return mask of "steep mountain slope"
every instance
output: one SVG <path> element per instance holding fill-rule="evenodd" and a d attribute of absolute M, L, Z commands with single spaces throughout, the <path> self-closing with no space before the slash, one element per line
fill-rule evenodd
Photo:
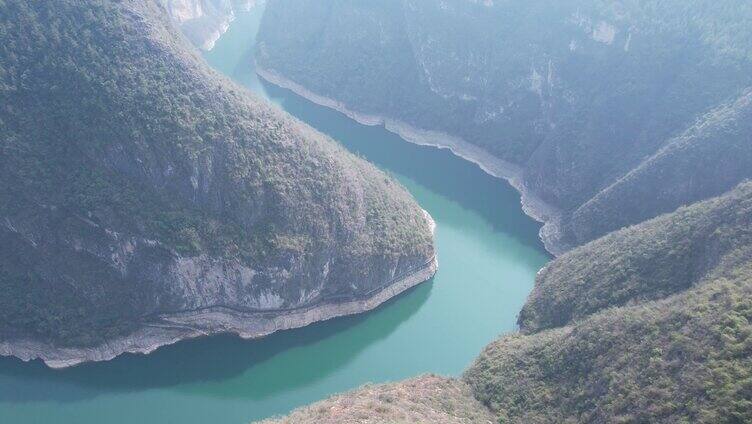
<path fill-rule="evenodd" d="M 165 9 L 158 0 L 46 0 L 31 2 L 0 2 L 0 182 L 0 354 L 43 359 L 53 367 L 109 358 L 126 351 L 145 352 L 182 338 L 226 331 L 252 337 L 336 316 L 370 309 L 399 292 L 430 277 L 435 269 L 430 219 L 395 181 L 303 124 L 251 97 L 246 91 L 214 73 L 172 27 Z"/>
<path fill-rule="evenodd" d="M 194 45 L 206 50 L 212 49 L 214 44 L 227 29 L 230 23 L 234 18 L 237 11 L 248 10 L 263 1 L 255 0 L 160 0 L 170 16 Z"/>
<path fill-rule="evenodd" d="M 477 398 L 509 422 L 748 422 L 752 417 L 752 253 L 752 183 L 745 183 L 722 197 L 699 203 L 583 246 L 557 260 L 542 273 L 519 319 L 524 335 L 509 335 L 487 347 L 465 376 Z"/>
<path fill-rule="evenodd" d="M 520 314 L 519 323 L 524 333 L 563 325 L 606 308 L 662 298 L 688 289 L 724 270 L 732 269 L 742 260 L 747 258 L 745 249 L 752 248 L 752 184 L 746 183 L 722 197 L 680 209 L 673 213 L 611 234 L 564 255 L 540 271 L 534 288 Z"/>
<path fill-rule="evenodd" d="M 359 390 L 297 411 L 288 419 L 310 420 L 324 416 L 329 423 L 367 422 L 402 400 L 428 407 L 432 414 L 439 414 L 457 403 L 476 410 L 473 423 L 685 422 L 720 423 L 740 423 L 752 421 L 752 187 L 748 181 L 721 197 L 702 202 L 587 244 L 553 261 L 540 276 L 519 320 L 524 333 L 508 335 L 486 347 L 462 378 L 484 407 L 475 404 L 464 394 L 451 394 L 425 383 L 413 391 L 399 389 L 414 382 L 397 383 L 390 387 L 403 393 L 397 401 Z M 408 422 L 444 422 L 428 413 Z M 701 266 L 682 271 L 681 267 L 689 258 Z M 494 413 L 496 419 L 488 421 L 486 407 Z"/>
<path fill-rule="evenodd" d="M 707 0 L 679 1 L 552 1 L 394 0 L 385 2 L 274 0 L 269 1 L 259 35 L 258 63 L 263 77 L 350 114 L 365 123 L 383 123 L 411 141 L 448 146 L 498 175 L 513 179 L 530 213 L 551 223 L 541 232 L 548 249 L 557 254 L 620 228 L 673 210 L 678 206 L 721 194 L 752 174 L 749 159 L 752 153 L 749 131 L 730 135 L 728 126 L 742 128 L 749 123 L 748 96 L 752 81 L 752 31 L 746 23 L 752 16 L 752 4 L 741 0 L 719 3 Z M 711 144 L 736 143 L 728 154 L 706 159 L 723 160 L 723 167 L 698 174 L 693 173 Z M 634 192 L 660 193 L 647 201 L 623 207 Z"/>

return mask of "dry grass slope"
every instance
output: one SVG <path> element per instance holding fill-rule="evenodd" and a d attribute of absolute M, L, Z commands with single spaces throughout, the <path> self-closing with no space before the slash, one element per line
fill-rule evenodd
<path fill-rule="evenodd" d="M 412 423 L 484 424 L 497 422 L 492 414 L 473 398 L 468 387 L 458 380 L 431 375 L 426 375 L 398 383 L 365 386 L 355 391 L 342 394 L 297 410 L 283 418 L 267 420 L 258 424 L 343 424 L 357 423 L 361 424 Z"/>

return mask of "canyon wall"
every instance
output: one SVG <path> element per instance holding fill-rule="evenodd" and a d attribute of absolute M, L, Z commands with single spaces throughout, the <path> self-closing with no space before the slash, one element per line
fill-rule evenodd
<path fill-rule="evenodd" d="M 527 2 L 518 1 L 486 2 L 464 0 L 361 2 L 351 1 L 273 0 L 267 6 L 258 39 L 257 61 L 263 75 L 275 74 L 349 110 L 352 115 L 369 116 L 374 123 L 432 133 L 435 144 L 448 146 L 490 169 L 501 160 L 519 168 L 522 175 L 513 182 L 526 196 L 550 207 L 531 215 L 553 223 L 544 229 L 544 242 L 556 254 L 612 231 L 673 210 L 680 205 L 721 194 L 752 174 L 749 159 L 752 153 L 749 131 L 730 132 L 720 120 L 743 129 L 748 114 L 745 104 L 752 81 L 751 31 L 745 23 L 752 13 L 749 3 L 735 0 L 720 7 L 709 1 L 604 2 L 595 0 Z M 692 171 L 709 163 L 701 152 L 721 143 L 736 147 L 714 151 L 721 168 L 694 176 Z M 655 198 L 626 206 L 617 193 L 641 192 Z M 457 138 L 471 147 L 458 149 Z M 655 177 L 674 172 L 671 178 Z"/>

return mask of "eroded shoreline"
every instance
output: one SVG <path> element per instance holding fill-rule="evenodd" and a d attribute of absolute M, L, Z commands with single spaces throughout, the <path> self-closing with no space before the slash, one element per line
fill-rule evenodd
<path fill-rule="evenodd" d="M 161 347 L 197 337 L 224 334 L 234 334 L 244 339 L 260 338 L 279 331 L 303 327 L 316 322 L 370 311 L 388 300 L 417 285 L 430 279 L 437 269 L 437 261 L 435 257 L 419 270 L 382 289 L 370 297 L 341 303 L 333 303 L 317 305 L 294 312 L 275 315 L 275 311 L 245 313 L 221 307 L 210 308 L 200 311 L 189 311 L 177 314 L 160 315 L 158 320 L 146 323 L 141 329 L 130 335 L 108 341 L 102 345 L 90 348 L 63 348 L 44 343 L 28 340 L 8 342 L 0 342 L 0 356 L 14 356 L 24 361 L 40 359 L 51 368 L 64 368 L 88 362 L 107 361 L 125 353 L 138 354 L 148 354 Z"/>
<path fill-rule="evenodd" d="M 420 145 L 449 149 L 453 154 L 477 165 L 489 175 L 506 180 L 512 187 L 520 193 L 523 212 L 535 220 L 543 224 L 539 236 L 546 250 L 554 256 L 559 256 L 572 248 L 562 241 L 561 220 L 562 213 L 559 209 L 549 204 L 530 191 L 524 184 L 522 167 L 496 157 L 481 147 L 472 144 L 458 137 L 443 132 L 421 129 L 401 121 L 381 116 L 357 112 L 350 109 L 342 102 L 318 94 L 272 70 L 265 69 L 256 64 L 255 71 L 265 81 L 290 91 L 318 105 L 333 109 L 363 125 L 372 126 L 384 125 L 385 129 L 399 136 L 406 141 Z"/>
<path fill-rule="evenodd" d="M 102 345 L 86 348 L 65 348 L 32 340 L 0 341 L 0 356 L 13 356 L 25 361 L 40 359 L 50 368 L 61 369 L 89 362 L 109 361 L 125 353 L 136 354 L 148 354 L 161 347 L 174 344 L 181 341 L 199 337 L 223 334 L 233 334 L 245 339 L 257 339 L 279 331 L 304 327 L 313 323 L 366 312 L 372 310 L 409 289 L 432 278 L 438 267 L 438 261 L 435 255 L 418 269 L 361 298 L 337 303 L 323 303 L 294 309 L 246 312 L 219 306 L 200 310 L 160 315 L 144 323 L 143 327 L 132 334 L 107 341 Z M 424 211 L 432 233 L 434 233 L 436 224 L 430 215 Z"/>

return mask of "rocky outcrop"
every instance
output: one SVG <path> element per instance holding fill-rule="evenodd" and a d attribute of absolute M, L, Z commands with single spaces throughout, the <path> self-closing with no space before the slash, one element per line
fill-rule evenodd
<path fill-rule="evenodd" d="M 264 0 L 160 0 L 169 15 L 193 44 L 204 50 L 211 50 L 218 39 L 227 29 L 238 11 L 248 10 L 261 4 Z"/>
<path fill-rule="evenodd" d="M 252 270 L 236 263 L 207 265 L 202 263 L 207 259 L 176 258 L 162 278 L 171 286 L 166 296 L 172 296 L 177 292 L 184 296 L 164 300 L 184 303 L 181 307 L 171 311 L 164 311 L 160 308 L 138 318 L 139 324 L 128 334 L 107 339 L 105 343 L 88 347 L 62 346 L 28 338 L 15 337 L 11 340 L 0 340 L 0 355 L 17 357 L 25 361 L 40 359 L 52 368 L 64 368 L 85 362 L 110 360 L 124 353 L 148 354 L 160 347 L 187 339 L 215 334 L 235 334 L 244 339 L 258 338 L 283 330 L 298 328 L 320 321 L 369 311 L 406 290 L 431 278 L 436 271 L 438 262 L 434 256 L 427 263 L 408 270 L 364 294 L 330 299 L 321 299 L 310 293 L 303 293 L 300 297 L 313 297 L 297 306 L 283 307 L 284 299 L 271 292 L 249 294 L 253 289 Z M 249 290 L 239 290 L 238 285 L 245 285 Z M 205 274 L 215 274 L 208 280 Z M 190 268 L 189 275 L 185 275 L 186 268 Z"/>
<path fill-rule="evenodd" d="M 160 2 L 149 0 L 82 3 L 70 0 L 0 5 L 0 25 L 11 38 L 0 53 L 5 68 L 0 76 L 0 134 L 3 141 L 0 162 L 0 354 L 42 359 L 52 366 L 66 366 L 90 360 L 105 360 L 125 352 L 145 352 L 184 338 L 225 332 L 251 338 L 325 319 L 366 311 L 433 275 L 436 268 L 432 236 L 432 220 L 394 179 L 354 156 L 323 135 L 258 100 L 242 88 L 214 73 L 176 31 Z"/>

